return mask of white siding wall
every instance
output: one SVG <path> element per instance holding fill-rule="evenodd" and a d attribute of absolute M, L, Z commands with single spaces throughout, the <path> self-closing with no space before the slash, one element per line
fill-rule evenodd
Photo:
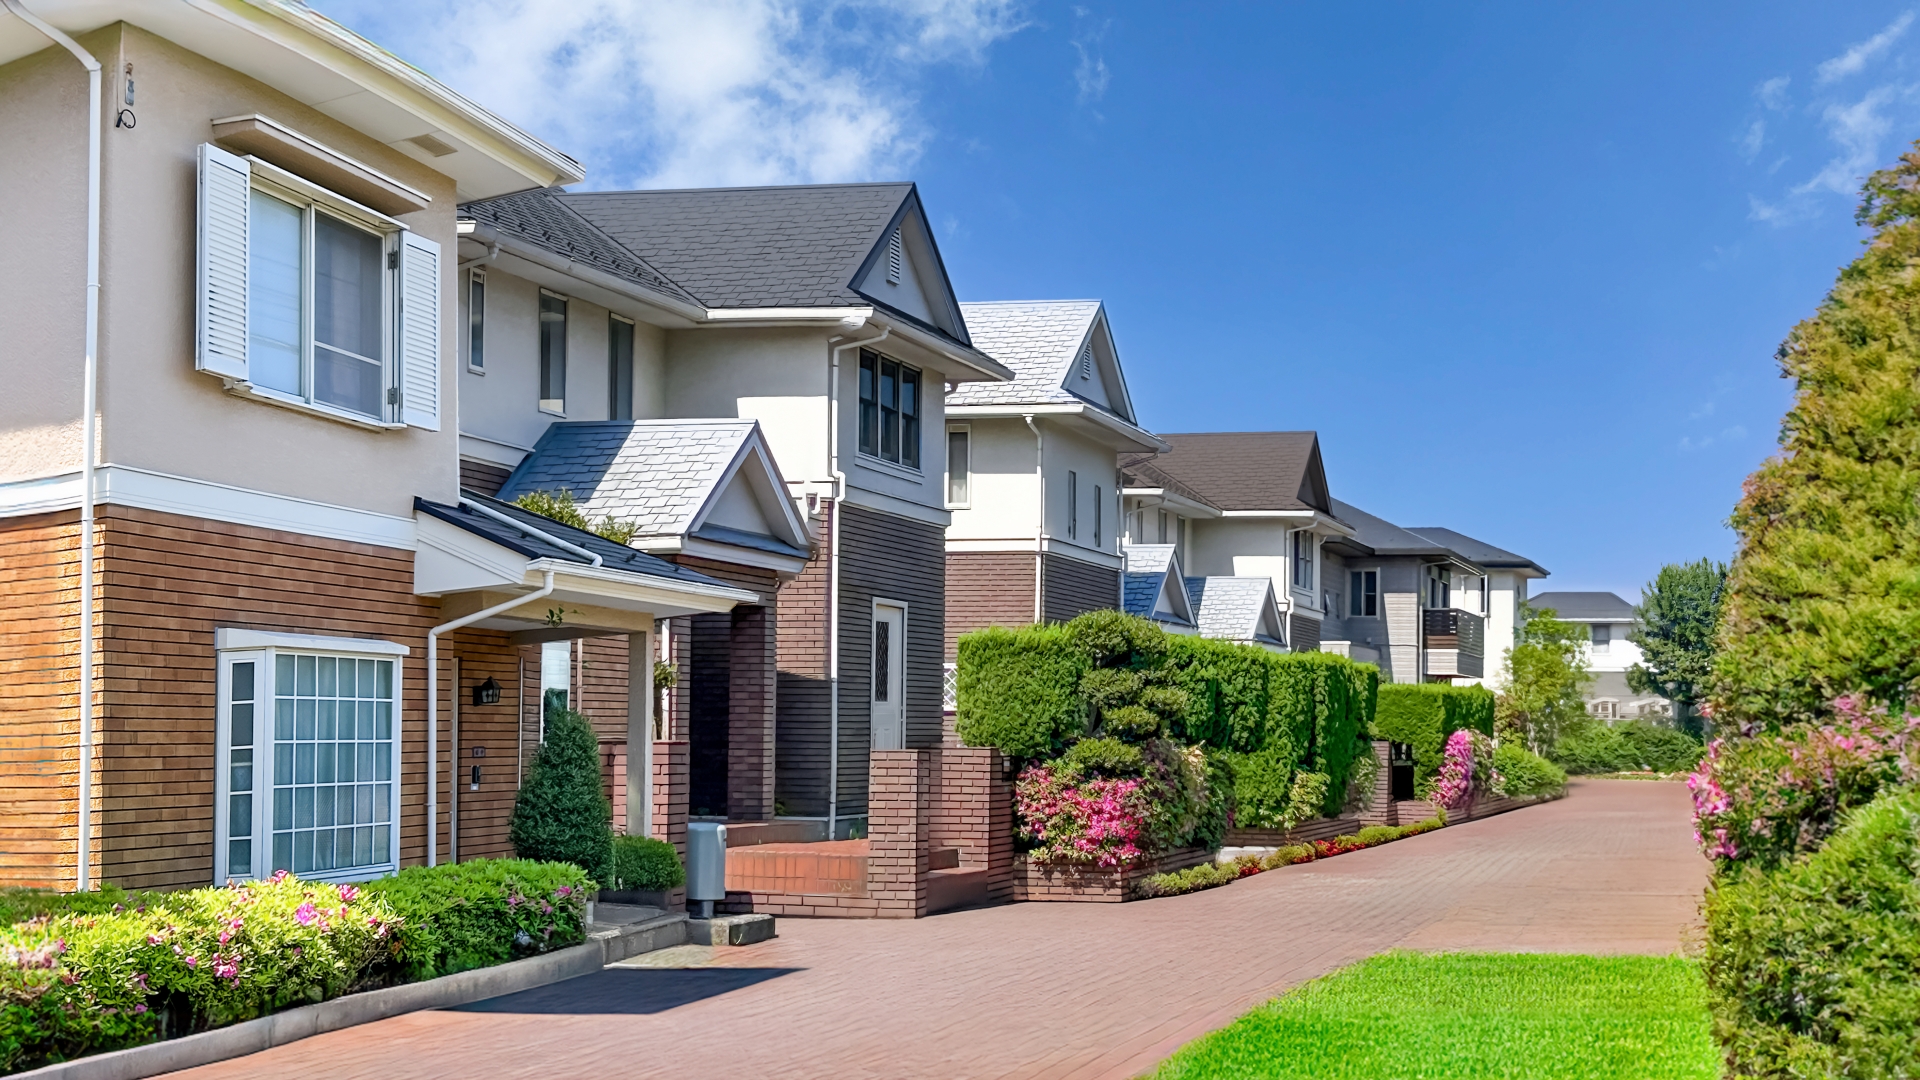
<path fill-rule="evenodd" d="M 1032 547 L 1039 529 L 1040 483 L 1035 474 L 1036 450 L 1034 435 L 1021 420 L 969 420 L 971 447 L 970 497 L 968 509 L 954 509 L 947 535 L 949 541 L 1007 541 Z"/>

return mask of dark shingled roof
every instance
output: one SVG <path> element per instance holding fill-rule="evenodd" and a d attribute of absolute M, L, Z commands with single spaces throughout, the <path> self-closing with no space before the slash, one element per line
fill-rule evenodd
<path fill-rule="evenodd" d="M 1528 598 L 1527 604 L 1534 609 L 1551 608 L 1561 619 L 1593 621 L 1630 621 L 1635 619 L 1633 605 L 1611 592 L 1598 591 L 1592 592 L 1569 591 L 1542 593 Z"/>
<path fill-rule="evenodd" d="M 1343 521 L 1354 527 L 1356 531 L 1355 540 L 1380 555 L 1404 555 L 1440 557 L 1455 555 L 1465 558 L 1464 554 L 1338 500 L 1334 500 L 1335 514 Z"/>
<path fill-rule="evenodd" d="M 647 262 L 567 207 L 562 200 L 565 192 L 558 188 L 530 191 L 460 205 L 459 216 L 509 234 L 683 302 L 698 305 L 698 300 Z"/>
<path fill-rule="evenodd" d="M 1219 509 L 1196 490 L 1156 466 L 1155 455 L 1122 455 L 1122 484 L 1129 488 L 1159 488 L 1201 504 Z"/>
<path fill-rule="evenodd" d="M 602 557 L 602 568 L 671 579 L 686 583 L 732 588 L 726 583 L 524 509 L 464 488 L 460 496 L 522 522 L 530 527 L 586 549 Z M 462 506 L 435 503 L 416 497 L 415 509 L 532 559 L 546 559 L 590 565 L 590 560 Z"/>
<path fill-rule="evenodd" d="M 1435 527 L 1414 527 L 1408 531 L 1445 546 L 1482 567 L 1493 569 L 1530 569 L 1543 576 L 1548 576 L 1548 571 L 1530 559 L 1475 539 L 1450 529 Z"/>
<path fill-rule="evenodd" d="M 709 307 L 829 307 L 867 304 L 851 286 L 856 273 L 884 236 L 915 187 L 909 182 L 774 187 L 623 191 L 563 194 L 560 199 L 570 208 L 632 251 L 643 252 L 651 263 Z"/>
<path fill-rule="evenodd" d="M 1120 463 L 1124 470 L 1145 465 L 1199 493 L 1205 501 L 1223 510 L 1315 510 L 1334 514 L 1315 431 L 1286 432 L 1191 433 L 1160 435 L 1172 450 L 1162 455 L 1123 455 Z"/>

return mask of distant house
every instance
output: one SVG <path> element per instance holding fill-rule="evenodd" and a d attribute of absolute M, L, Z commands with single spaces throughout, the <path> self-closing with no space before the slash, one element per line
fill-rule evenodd
<path fill-rule="evenodd" d="M 1529 581 L 1548 576 L 1549 572 L 1533 560 L 1446 528 L 1416 527 L 1408 531 L 1457 552 L 1481 568 L 1484 574 L 1483 592 L 1486 648 L 1484 677 L 1486 684 L 1497 688 L 1505 679 L 1505 658 L 1514 641 L 1520 605 L 1527 602 Z"/>
<path fill-rule="evenodd" d="M 1598 718 L 1611 719 L 1672 715 L 1672 702 L 1658 695 L 1634 692 L 1627 684 L 1626 671 L 1643 660 L 1640 648 L 1626 636 L 1637 624 L 1633 605 L 1611 592 L 1543 592 L 1528 602 L 1535 611 L 1551 609 L 1559 620 L 1585 625 L 1591 637 L 1586 656 L 1594 679 L 1585 696 L 1589 712 Z"/>

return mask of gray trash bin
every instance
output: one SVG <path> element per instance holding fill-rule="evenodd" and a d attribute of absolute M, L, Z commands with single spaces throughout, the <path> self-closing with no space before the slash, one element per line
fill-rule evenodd
<path fill-rule="evenodd" d="M 688 824 L 687 853 L 687 895 L 691 909 L 698 918 L 709 919 L 713 917 L 715 902 L 725 900 L 726 844 L 726 828 L 724 824 L 713 822 L 693 822 Z"/>

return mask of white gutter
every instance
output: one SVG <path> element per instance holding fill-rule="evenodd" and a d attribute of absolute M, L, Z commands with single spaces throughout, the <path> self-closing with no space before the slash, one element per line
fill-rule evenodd
<path fill-rule="evenodd" d="M 493 261 L 501 250 L 526 262 L 573 277 L 618 295 L 652 306 L 697 323 L 706 321 L 710 314 L 706 308 L 656 291 L 586 263 L 581 263 L 475 221 L 471 229 L 459 234 L 463 238 L 489 246 L 488 261 Z"/>
<path fill-rule="evenodd" d="M 88 122 L 85 338 L 82 397 L 82 457 L 79 536 L 80 591 L 79 602 L 79 768 L 77 825 L 76 892 L 85 892 L 91 889 L 92 796 L 94 736 L 93 674 L 94 656 L 94 580 L 95 484 L 98 321 L 100 284 L 101 172 L 102 140 L 102 69 L 99 61 L 69 36 L 29 12 L 19 0 L 3 0 L 8 10 L 72 54 L 88 72 Z"/>
<path fill-rule="evenodd" d="M 1044 468 L 1044 437 L 1035 422 L 1033 414 L 1029 413 L 1024 416 L 1025 423 L 1036 437 L 1036 461 L 1035 474 L 1040 493 L 1038 525 L 1036 539 L 1036 573 L 1033 623 L 1041 623 L 1044 612 L 1043 604 L 1044 588 L 1044 559 L 1047 538 L 1046 519 L 1047 502 Z M 1123 557 L 1122 574 L 1124 581 L 1124 561 Z"/>
<path fill-rule="evenodd" d="M 829 700 L 829 775 L 828 840 L 835 840 L 837 825 L 839 754 L 839 658 L 840 654 L 839 611 L 840 538 L 847 481 L 839 462 L 838 441 L 840 430 L 838 388 L 841 353 L 847 349 L 878 343 L 892 334 L 889 326 L 876 336 L 834 345 L 839 335 L 829 339 L 830 353 L 828 398 L 829 404 L 829 464 L 835 492 L 829 541 L 829 586 L 827 627 Z M 865 315 L 850 315 L 841 320 L 842 327 L 851 333 L 865 324 Z"/>
<path fill-rule="evenodd" d="M 426 797 L 427 833 L 427 863 L 429 867 L 437 865 L 437 749 L 438 743 L 437 720 L 437 695 L 438 691 L 437 650 L 439 635 L 451 632 L 551 594 L 555 587 L 555 573 L 550 570 L 544 573 L 544 586 L 534 593 L 518 596 L 496 605 L 431 628 L 427 637 L 427 790 Z M 457 759 L 457 745 L 454 750 Z"/>
<path fill-rule="evenodd" d="M 572 553 L 587 558 L 595 568 L 604 566 L 602 557 L 586 548 L 561 539 L 538 528 L 463 497 L 458 500 L 460 505 L 474 512 Z"/>
<path fill-rule="evenodd" d="M 1041 416 L 1067 416 L 1080 418 L 1097 427 L 1121 436 L 1133 445 L 1135 452 L 1167 453 L 1172 448 L 1154 434 L 1097 406 L 1077 403 L 1062 403 L 1011 405 L 953 405 L 944 409 L 948 419 L 995 418 L 1008 419 L 1030 415 Z"/>

